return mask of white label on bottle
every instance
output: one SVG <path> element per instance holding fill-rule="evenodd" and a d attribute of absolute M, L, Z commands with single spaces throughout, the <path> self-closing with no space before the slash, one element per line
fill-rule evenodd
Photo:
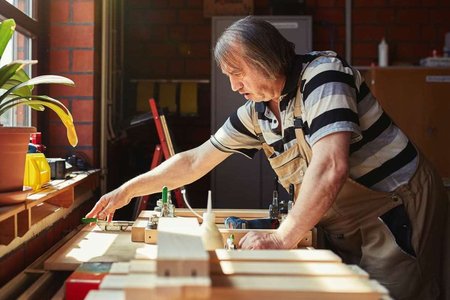
<path fill-rule="evenodd" d="M 442 82 L 446 83 L 450 83 L 450 76 L 446 75 L 427 75 L 426 78 L 426 82 L 438 82 L 442 83 Z"/>

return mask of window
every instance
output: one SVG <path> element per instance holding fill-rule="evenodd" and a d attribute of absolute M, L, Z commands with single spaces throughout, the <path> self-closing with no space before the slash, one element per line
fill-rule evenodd
<path fill-rule="evenodd" d="M 33 1 L 31 0 L 7 0 L 8 3 L 12 4 L 12 5 L 20 10 L 27 15 L 27 16 L 32 18 L 34 16 L 32 15 L 33 11 L 32 9 Z"/>
<path fill-rule="evenodd" d="M 0 0 L 0 21 L 9 18 L 13 18 L 16 23 L 16 30 L 3 55 L 0 62 L 0 66 L 17 59 L 32 59 L 36 45 L 37 29 L 37 21 L 32 18 L 33 10 L 33 0 Z M 10 110 L 0 118 L 0 123 L 9 126 L 31 126 L 31 109 L 27 106 L 20 106 Z M 31 72 L 32 72 L 31 66 L 28 66 L 25 70 L 30 77 L 32 76 Z"/>

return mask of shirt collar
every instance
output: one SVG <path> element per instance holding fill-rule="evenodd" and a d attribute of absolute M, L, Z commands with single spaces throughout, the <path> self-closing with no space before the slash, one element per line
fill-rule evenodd
<path fill-rule="evenodd" d="M 295 94 L 298 87 L 300 76 L 303 70 L 303 63 L 306 63 L 308 61 L 309 55 L 296 55 L 293 61 L 292 66 L 286 77 L 286 81 L 281 95 L 281 102 L 285 101 L 289 101 L 291 97 L 285 97 L 288 95 L 293 93 Z M 255 102 L 255 108 L 256 112 L 260 113 L 264 113 L 266 108 L 267 104 L 266 102 Z"/>
<path fill-rule="evenodd" d="M 282 92 L 282 97 L 288 94 L 293 91 L 297 90 L 298 85 L 301 73 L 303 68 L 303 64 L 305 60 L 304 56 L 300 55 L 296 55 L 293 62 L 292 66 L 286 77 L 286 80 L 285 85 Z"/>

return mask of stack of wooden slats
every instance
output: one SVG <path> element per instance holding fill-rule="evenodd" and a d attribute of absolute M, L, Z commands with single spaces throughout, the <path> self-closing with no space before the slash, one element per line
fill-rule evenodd
<path fill-rule="evenodd" d="M 163 218 L 158 225 L 158 245 L 147 244 L 136 251 L 135 258 L 129 262 L 113 264 L 109 275 L 105 276 L 99 290 L 90 292 L 86 299 L 202 299 L 359 299 L 388 299 L 388 291 L 375 281 L 369 279 L 367 274 L 357 267 L 344 264 L 338 256 L 327 250 L 306 249 L 284 250 L 229 250 L 220 249 L 207 253 L 201 243 L 198 222 L 193 218 Z"/>

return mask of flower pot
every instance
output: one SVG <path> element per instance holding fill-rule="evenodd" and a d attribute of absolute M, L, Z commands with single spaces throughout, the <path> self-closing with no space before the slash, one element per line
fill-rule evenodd
<path fill-rule="evenodd" d="M 28 149 L 28 145 L 31 133 L 36 132 L 36 128 L 32 127 L 4 127 L 0 126 L 0 205 L 5 204 L 11 204 L 25 201 L 27 194 L 22 192 L 23 188 L 26 153 Z"/>

